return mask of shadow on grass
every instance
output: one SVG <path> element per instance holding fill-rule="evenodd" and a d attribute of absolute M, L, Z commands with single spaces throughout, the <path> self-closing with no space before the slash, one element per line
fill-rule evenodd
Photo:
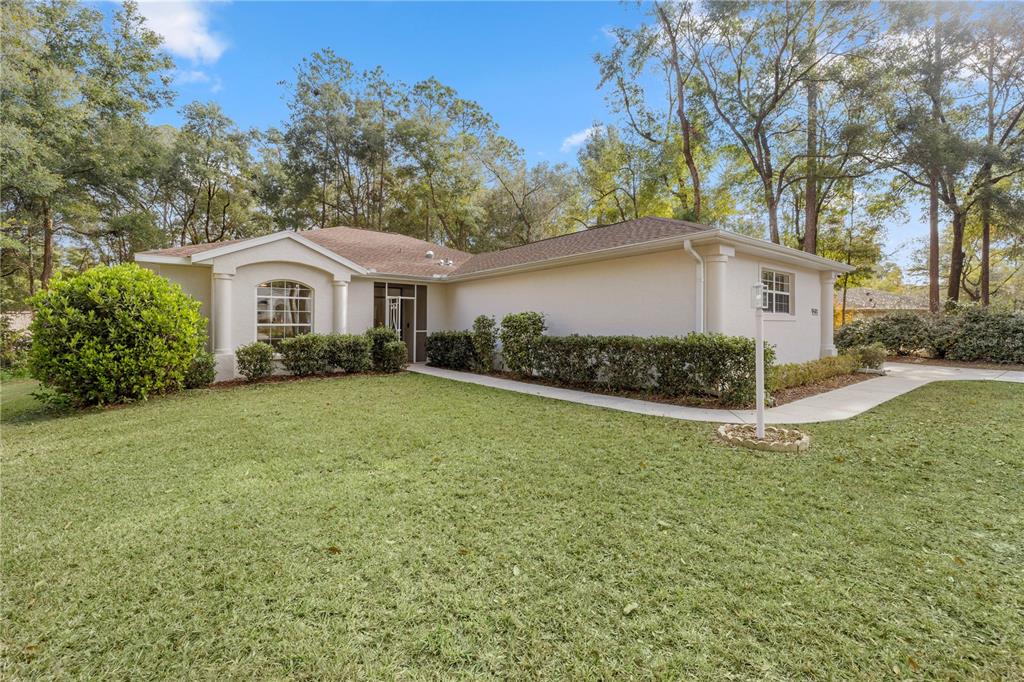
<path fill-rule="evenodd" d="M 5 424 L 23 423 L 41 421 L 60 418 L 78 412 L 69 407 L 50 404 L 38 399 L 35 394 L 39 393 L 43 390 L 37 381 L 25 378 L 13 378 L 0 381 L 0 423 Z"/>

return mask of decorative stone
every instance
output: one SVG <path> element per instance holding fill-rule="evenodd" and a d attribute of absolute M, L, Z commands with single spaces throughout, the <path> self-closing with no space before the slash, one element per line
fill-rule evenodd
<path fill-rule="evenodd" d="M 758 439 L 756 435 L 756 427 L 752 424 L 723 424 L 717 430 L 718 437 L 729 444 L 750 449 L 774 452 L 790 452 L 794 453 L 806 451 L 810 444 L 810 436 L 798 430 L 772 426 L 765 426 L 765 439 Z"/>

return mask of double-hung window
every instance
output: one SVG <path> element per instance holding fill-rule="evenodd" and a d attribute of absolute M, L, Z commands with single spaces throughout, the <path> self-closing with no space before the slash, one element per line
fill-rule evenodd
<path fill-rule="evenodd" d="M 312 290 L 305 285 L 294 281 L 276 280 L 260 284 L 257 288 L 256 308 L 257 326 L 257 339 L 275 346 L 283 339 L 312 332 Z"/>
<path fill-rule="evenodd" d="M 762 282 L 764 287 L 765 301 L 765 311 L 771 313 L 792 314 L 792 274 L 765 269 L 762 272 Z"/>

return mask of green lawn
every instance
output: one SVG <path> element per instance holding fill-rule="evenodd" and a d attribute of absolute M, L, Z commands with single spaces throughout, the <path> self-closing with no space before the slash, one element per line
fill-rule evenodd
<path fill-rule="evenodd" d="M 671 678 L 1022 678 L 1024 659 L 1024 386 L 991 382 L 932 384 L 850 421 L 810 427 L 813 447 L 805 456 L 765 456 L 721 446 L 711 426 L 607 411 L 409 374 L 314 380 L 188 393 L 119 409 L 55 415 L 32 403 L 29 382 L 4 383 L 2 487 L 3 678 L 158 678 L 442 679 L 487 677 L 528 679 Z"/>

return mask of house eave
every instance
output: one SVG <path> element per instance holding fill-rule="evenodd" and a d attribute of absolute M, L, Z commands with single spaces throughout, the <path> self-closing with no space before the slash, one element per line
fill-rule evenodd
<path fill-rule="evenodd" d="M 695 244 L 718 240 L 733 246 L 742 252 L 765 257 L 825 272 L 847 273 L 854 271 L 855 267 L 816 255 L 808 253 L 753 237 L 716 228 L 691 237 L 691 241 Z"/>
<path fill-rule="evenodd" d="M 189 257 L 177 256 L 172 256 L 160 254 L 152 254 L 143 252 L 135 254 L 134 259 L 136 262 L 160 264 L 193 265 L 192 261 Z M 199 265 L 210 266 L 206 262 Z"/>
<path fill-rule="evenodd" d="M 585 263 L 656 252 L 678 247 L 682 248 L 684 242 L 695 235 L 667 237 L 634 244 L 625 245 L 578 254 L 556 257 L 539 261 L 487 269 L 463 274 L 455 273 L 448 277 L 448 281 L 466 281 L 515 273 L 548 269 L 568 265 Z"/>
<path fill-rule="evenodd" d="M 446 281 L 457 282 L 560 267 L 567 265 L 580 264 L 680 248 L 688 241 L 695 245 L 718 242 L 722 242 L 737 247 L 740 251 L 816 270 L 842 273 L 854 271 L 853 267 L 842 263 L 755 238 L 713 228 L 704 231 L 683 235 L 679 235 L 579 254 L 574 254 L 533 262 L 488 269 L 464 274 L 453 273 Z"/>

